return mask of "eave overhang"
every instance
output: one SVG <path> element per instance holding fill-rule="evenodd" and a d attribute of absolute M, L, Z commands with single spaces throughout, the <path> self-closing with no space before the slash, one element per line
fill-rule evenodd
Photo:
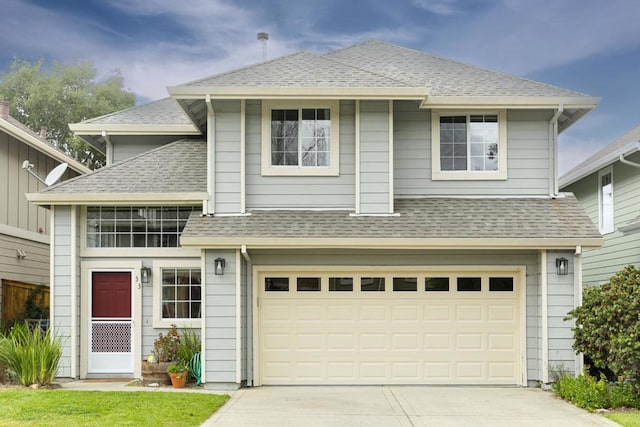
<path fill-rule="evenodd" d="M 560 177 L 559 184 L 561 189 L 572 184 L 589 175 L 619 160 L 621 155 L 625 157 L 640 151 L 640 141 L 632 141 L 616 150 L 604 155 L 591 163 L 575 170 Z"/>
<path fill-rule="evenodd" d="M 165 204 L 170 202 L 173 205 L 180 205 L 201 204 L 203 200 L 208 200 L 209 196 L 206 192 L 139 193 L 51 193 L 44 192 L 40 193 L 26 193 L 27 199 L 34 204 L 42 206 L 63 205 L 93 205 L 97 204 L 122 205 L 142 204 L 153 205 Z"/>
<path fill-rule="evenodd" d="M 167 124 L 107 124 L 85 123 L 77 123 L 75 124 L 70 124 L 69 127 L 77 136 L 86 135 L 102 135 L 102 132 L 106 132 L 110 135 L 201 135 L 201 133 L 194 125 L 178 124 L 173 125 Z"/>

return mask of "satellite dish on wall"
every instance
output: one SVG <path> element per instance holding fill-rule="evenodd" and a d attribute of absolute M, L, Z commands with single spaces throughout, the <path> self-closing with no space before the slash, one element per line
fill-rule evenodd
<path fill-rule="evenodd" d="M 51 170 L 44 180 L 39 177 L 32 169 L 35 166 L 25 159 L 22 164 L 22 169 L 25 169 L 39 181 L 47 186 L 50 186 L 56 183 L 62 176 L 65 172 L 68 167 L 68 163 L 62 163 Z"/>

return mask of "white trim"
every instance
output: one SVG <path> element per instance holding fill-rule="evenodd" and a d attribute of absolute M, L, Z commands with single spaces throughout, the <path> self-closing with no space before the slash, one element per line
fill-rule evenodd
<path fill-rule="evenodd" d="M 580 246 L 577 246 L 575 251 L 574 260 L 574 308 L 582 305 L 583 298 L 582 277 L 583 279 L 582 270 L 582 250 Z M 584 358 L 582 353 L 575 353 L 575 375 L 578 376 L 583 372 L 584 362 Z"/>
<path fill-rule="evenodd" d="M 0 233 L 5 235 L 17 238 L 31 241 L 46 244 L 50 244 L 50 235 L 41 234 L 19 228 L 15 227 L 5 224 L 0 224 Z"/>
<path fill-rule="evenodd" d="M 360 171 L 361 167 L 360 162 L 361 155 L 360 154 L 360 144 L 361 140 L 360 135 L 360 100 L 355 100 L 355 110 L 354 114 L 355 124 L 355 213 L 356 215 L 360 214 L 361 206 L 361 182 Z"/>
<path fill-rule="evenodd" d="M 389 161 L 389 183 L 388 181 L 389 189 L 389 208 L 388 212 L 392 214 L 394 211 L 394 109 L 394 101 L 389 99 L 388 104 L 389 113 L 388 111 L 388 121 Z"/>
<path fill-rule="evenodd" d="M 346 272 L 358 276 L 366 273 L 383 272 L 390 276 L 396 273 L 416 273 L 420 276 L 424 276 L 428 273 L 448 273 L 451 277 L 461 273 L 476 273 L 488 277 L 495 273 L 512 273 L 515 280 L 515 289 L 518 293 L 518 308 L 520 320 L 518 324 L 518 331 L 520 342 L 517 352 L 516 362 L 520 372 L 517 376 L 520 380 L 520 386 L 527 386 L 528 377 L 527 366 L 526 297 L 527 293 L 526 272 L 526 265 L 449 265 L 427 266 L 387 266 L 306 265 L 253 265 L 253 286 L 254 292 L 253 305 L 253 361 L 254 369 L 253 376 L 254 386 L 262 386 L 260 369 L 261 359 L 259 338 L 261 334 L 260 326 L 258 321 L 260 305 L 259 296 L 261 292 L 260 277 L 266 273 L 276 272 L 284 274 L 292 278 L 302 273 L 311 272 L 323 274 Z M 392 297 L 397 294 L 389 288 L 379 294 L 381 298 Z M 360 292 L 354 287 L 354 291 L 348 294 L 354 296 Z M 317 295 L 323 299 L 322 292 Z M 298 293 L 293 291 L 292 298 Z"/>
<path fill-rule="evenodd" d="M 86 378 L 88 373 L 88 362 L 89 344 L 88 337 L 89 331 L 91 296 L 91 273 L 96 272 L 106 272 L 115 271 L 130 272 L 132 279 L 132 309 L 133 331 L 132 343 L 133 353 L 133 374 L 135 378 L 141 378 L 142 342 L 142 292 L 139 274 L 142 264 L 141 260 L 124 259 L 120 260 L 90 260 L 81 262 L 81 288 L 85 290 L 85 295 L 81 298 L 80 331 L 80 379 Z"/>
<path fill-rule="evenodd" d="M 246 100 L 242 99 L 240 102 L 241 107 L 240 118 L 240 213 L 242 214 L 246 213 L 246 139 Z"/>
<path fill-rule="evenodd" d="M 205 93 L 213 99 L 262 99 L 266 98 L 282 100 L 309 99 L 317 100 L 364 99 L 372 99 L 376 100 L 387 99 L 425 100 L 429 94 L 429 90 L 426 86 L 408 87 L 340 87 L 314 86 L 299 86 L 295 87 L 281 86 L 268 87 L 264 86 L 237 86 L 193 85 L 168 86 L 167 91 L 173 98 L 184 99 L 202 99 Z"/>
<path fill-rule="evenodd" d="M 235 313 L 236 321 L 236 383 L 240 384 L 242 380 L 241 378 L 242 360 L 242 354 L 241 347 L 242 349 L 241 317 L 242 315 L 241 308 L 241 256 L 240 249 L 236 249 L 235 254 L 236 270 L 235 274 L 236 286 L 236 315 Z"/>
<path fill-rule="evenodd" d="M 56 331 L 58 325 L 55 322 L 55 296 L 56 292 L 55 275 L 55 213 L 56 209 L 53 205 L 50 210 L 49 223 L 50 221 L 50 239 L 49 254 L 50 268 L 49 266 L 50 274 L 49 280 L 50 286 L 49 285 L 50 292 L 50 324 L 53 331 Z"/>
<path fill-rule="evenodd" d="M 598 171 L 597 185 L 598 203 L 598 209 L 599 231 L 603 235 L 615 232 L 615 197 L 614 190 L 615 192 L 614 180 L 613 165 L 610 165 Z M 602 177 L 608 174 L 611 174 L 611 227 L 607 227 L 604 223 L 604 202 L 602 194 Z"/>
<path fill-rule="evenodd" d="M 620 155 L 626 157 L 636 152 L 640 151 L 640 142 L 632 141 L 616 150 L 600 157 L 589 164 L 585 165 L 582 164 L 577 167 L 579 169 L 573 169 L 574 172 L 570 172 L 560 177 L 559 182 L 560 187 L 563 188 L 574 183 L 607 165 L 612 164 L 620 159 Z"/>
<path fill-rule="evenodd" d="M 78 354 L 77 346 L 78 322 L 78 302 L 77 295 L 78 291 L 77 287 L 78 283 L 78 258 L 77 254 L 78 244 L 77 221 L 77 209 L 75 205 L 70 207 L 71 212 L 70 249 L 70 271 L 71 269 L 70 284 L 71 288 L 70 292 L 71 296 L 70 308 L 71 314 L 71 357 L 72 361 L 71 368 L 71 378 L 77 378 Z"/>
<path fill-rule="evenodd" d="M 208 303 L 206 290 L 207 286 L 206 273 L 206 252 L 203 248 L 200 252 L 200 265 L 203 288 L 201 292 L 202 303 L 201 304 L 201 356 L 201 382 L 206 384 L 206 371 L 207 349 L 206 341 L 207 333 L 206 323 L 207 315 L 207 307 Z"/>
<path fill-rule="evenodd" d="M 202 306 L 204 303 L 202 296 L 204 292 L 204 279 L 201 272 L 201 315 L 200 319 L 182 319 L 176 318 L 162 319 L 162 286 L 161 282 L 162 278 L 161 270 L 164 268 L 201 268 L 201 263 L 199 259 L 161 260 L 155 259 L 152 263 L 152 328 L 168 328 L 173 324 L 180 328 L 196 328 L 201 327 L 202 317 Z"/>
<path fill-rule="evenodd" d="M 72 205 L 76 204 L 83 205 L 101 204 L 120 205 L 142 204 L 151 205 L 162 205 L 169 201 L 174 205 L 198 205 L 204 200 L 209 200 L 209 195 L 205 192 L 162 193 L 53 193 L 46 192 L 42 193 L 25 193 L 26 198 L 31 202 L 37 205 Z"/>
<path fill-rule="evenodd" d="M 593 109 L 600 102 L 601 98 L 584 96 L 579 97 L 561 96 L 444 96 L 436 96 L 430 95 L 420 107 L 425 108 L 471 108 L 475 109 L 490 108 L 519 108 L 526 109 L 530 108 L 543 109 L 555 109 L 560 104 L 564 104 L 565 110 L 570 109 Z"/>
<path fill-rule="evenodd" d="M 76 123 L 69 125 L 70 130 L 77 136 L 83 135 L 100 136 L 103 132 L 108 132 L 110 136 L 119 135 L 201 135 L 201 133 L 194 125 L 188 124 L 135 124 L 101 123 Z"/>
<path fill-rule="evenodd" d="M 541 250 L 541 277 L 540 281 L 541 289 L 541 317 L 542 339 L 542 380 L 543 384 L 549 384 L 549 368 L 548 317 L 548 280 L 547 276 L 548 272 L 547 265 L 547 250 Z"/>
<path fill-rule="evenodd" d="M 215 112 L 209 95 L 207 95 L 205 100 L 207 108 L 207 194 L 208 204 L 206 214 L 213 214 L 215 211 L 215 155 L 216 146 L 215 141 Z"/>
<path fill-rule="evenodd" d="M 304 100 L 286 102 L 266 99 L 262 101 L 261 124 L 261 174 L 264 176 L 339 176 L 340 145 L 339 141 L 340 137 L 340 101 L 302 101 Z M 289 166 L 271 165 L 271 113 L 272 109 L 301 109 L 304 108 L 330 109 L 331 119 L 331 135 L 330 162 L 329 166 L 301 166 L 303 165 Z M 301 132 L 298 132 L 298 144 L 300 144 Z"/>
<path fill-rule="evenodd" d="M 508 177 L 507 152 L 508 148 L 507 131 L 507 113 L 505 109 L 472 111 L 468 110 L 437 110 L 433 109 L 431 115 L 431 138 L 432 160 L 432 169 L 431 180 L 506 180 Z M 497 115 L 498 117 L 499 140 L 498 147 L 498 171 L 471 171 L 467 169 L 466 171 L 440 171 L 440 116 L 466 115 L 467 117 L 472 114 Z M 469 132 L 467 132 L 467 147 L 468 157 L 470 152 L 469 139 Z"/>

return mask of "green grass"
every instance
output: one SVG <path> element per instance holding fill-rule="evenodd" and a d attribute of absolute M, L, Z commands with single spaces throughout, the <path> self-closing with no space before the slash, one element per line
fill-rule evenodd
<path fill-rule="evenodd" d="M 219 395 L 192 393 L 154 392 L 116 392 L 60 390 L 0 389 L 0 426 L 49 426 L 53 425 L 80 426 L 198 426 L 229 399 L 229 395 Z"/>
<path fill-rule="evenodd" d="M 609 419 L 625 427 L 640 427 L 640 411 L 636 410 L 632 410 L 634 411 L 614 412 L 604 415 Z"/>

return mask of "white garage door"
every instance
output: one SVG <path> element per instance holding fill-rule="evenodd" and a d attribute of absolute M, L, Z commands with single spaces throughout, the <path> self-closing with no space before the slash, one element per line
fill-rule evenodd
<path fill-rule="evenodd" d="M 324 272 L 298 269 L 294 271 L 262 271 L 258 276 L 258 380 L 265 384 L 522 384 L 520 294 L 522 271 L 393 271 L 349 270 Z"/>

